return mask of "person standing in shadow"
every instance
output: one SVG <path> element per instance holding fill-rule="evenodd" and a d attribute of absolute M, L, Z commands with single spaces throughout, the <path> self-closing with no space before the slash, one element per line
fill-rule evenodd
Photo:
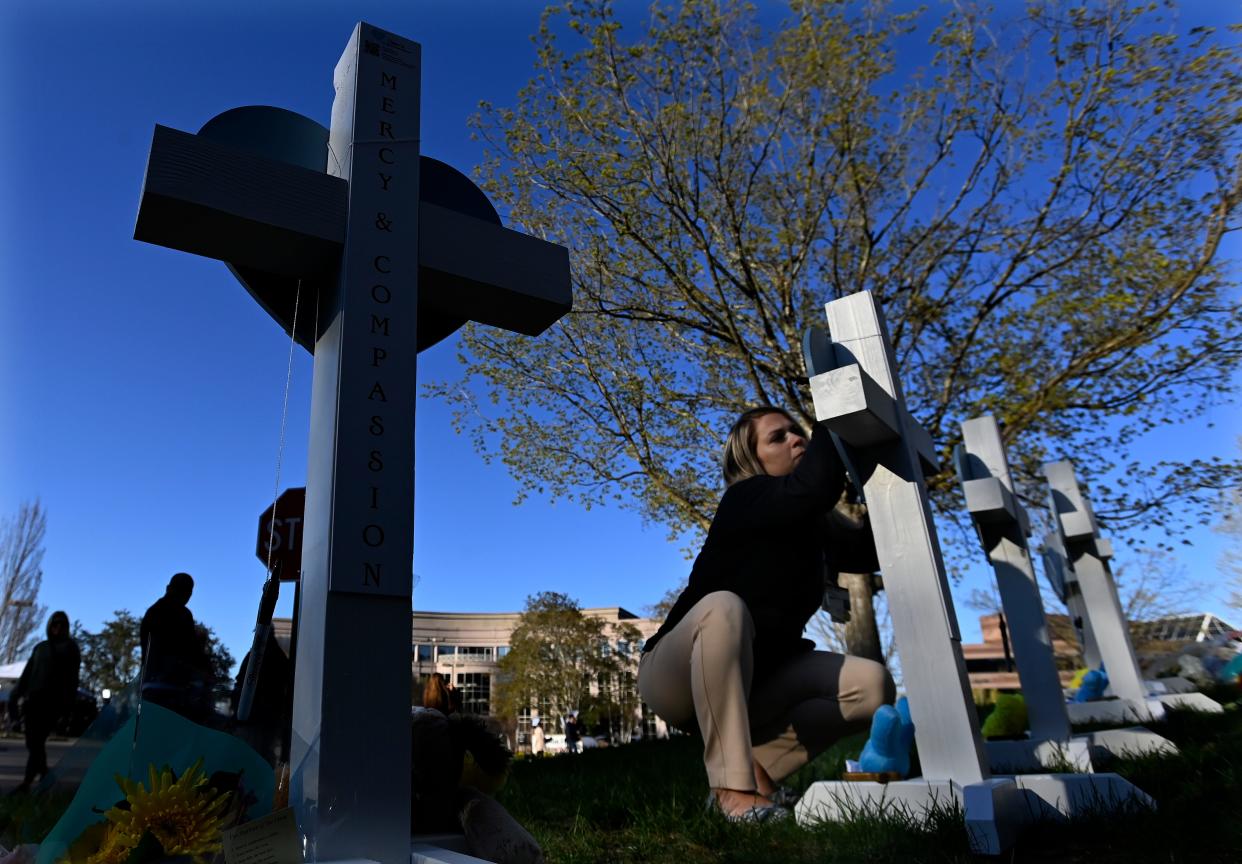
<path fill-rule="evenodd" d="M 577 754 L 579 751 L 579 744 L 581 737 L 581 728 L 579 724 L 577 711 L 570 714 L 566 719 L 564 725 L 567 751 L 572 754 Z"/>
<path fill-rule="evenodd" d="M 24 700 L 23 708 L 28 759 L 23 782 L 13 792 L 26 792 L 37 778 L 45 777 L 48 771 L 46 742 L 60 718 L 72 710 L 77 693 L 80 667 L 80 654 L 76 642 L 71 638 L 69 619 L 64 611 L 55 611 L 47 623 L 47 639 L 36 645 L 9 700 L 9 712 L 14 715 L 18 710 L 19 700 Z"/>
<path fill-rule="evenodd" d="M 186 605 L 193 593 L 194 581 L 188 573 L 177 573 L 171 578 L 164 595 L 147 610 L 142 619 L 140 630 L 140 644 L 142 661 L 142 699 L 163 706 L 194 720 L 196 713 L 187 696 L 200 672 L 202 651 L 193 616 Z"/>

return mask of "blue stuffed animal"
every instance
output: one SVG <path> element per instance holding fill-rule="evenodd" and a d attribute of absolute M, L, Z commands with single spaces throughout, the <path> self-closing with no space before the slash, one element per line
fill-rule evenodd
<path fill-rule="evenodd" d="M 873 717 L 870 736 L 859 758 L 859 771 L 873 773 L 895 772 L 903 777 L 909 775 L 910 749 L 914 739 L 914 728 L 907 699 L 903 696 L 894 706 L 886 705 L 880 707 Z"/>
<path fill-rule="evenodd" d="M 1109 679 L 1102 665 L 1099 669 L 1091 670 L 1084 675 L 1074 698 L 1075 703 L 1098 701 L 1103 698 L 1104 692 L 1109 683 Z"/>

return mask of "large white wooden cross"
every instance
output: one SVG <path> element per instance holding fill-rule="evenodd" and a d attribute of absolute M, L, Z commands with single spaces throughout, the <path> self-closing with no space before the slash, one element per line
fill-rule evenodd
<path fill-rule="evenodd" d="M 936 783 L 977 789 L 988 800 L 986 809 L 993 812 L 994 793 L 1004 791 L 1003 781 L 992 782 L 960 645 L 960 636 L 924 481 L 923 466 L 937 465 L 930 435 L 907 413 L 885 324 L 871 293 L 861 292 L 826 304 L 830 336 L 804 341 L 816 417 L 850 447 L 853 465 L 863 485 L 913 719 L 923 777 Z M 890 784 L 891 790 L 862 782 L 837 788 L 816 783 L 799 804 L 800 819 L 833 818 L 841 811 L 894 793 L 908 796 L 916 807 L 929 783 Z M 982 848 L 1004 848 L 1012 831 L 1005 814 L 992 812 L 982 825 L 972 826 L 972 835 L 982 836 Z M 967 812 L 968 824 L 977 813 Z"/>
<path fill-rule="evenodd" d="M 1164 713 L 1160 703 L 1150 699 L 1129 635 L 1128 627 L 1108 562 L 1113 555 L 1111 542 L 1101 536 L 1091 505 L 1078 483 L 1072 462 L 1064 460 L 1045 464 L 1044 470 L 1049 486 L 1049 507 L 1072 571 L 1077 592 L 1081 596 L 1086 628 L 1088 622 L 1098 656 L 1108 672 L 1110 689 L 1126 706 L 1132 718 L 1141 721 L 1159 719 Z"/>
<path fill-rule="evenodd" d="M 995 573 L 1023 694 L 1026 700 L 1031 737 L 1048 740 L 1068 740 L 1070 727 L 1038 584 L 1028 549 L 1029 519 L 1016 495 L 999 426 L 992 414 L 962 422 L 963 441 L 958 470 L 967 506 Z"/>
<path fill-rule="evenodd" d="M 1081 770 L 1091 770 L 1088 751 L 1084 744 L 1071 745 L 1071 729 L 1041 597 L 1027 542 L 1030 524 L 1024 508 L 1016 495 L 999 426 L 991 414 L 962 422 L 963 442 L 955 452 L 956 467 L 968 510 L 995 574 L 1010 641 L 1027 710 L 1030 734 L 1026 742 L 988 742 L 987 746 L 992 766 L 1005 765 L 1024 768 L 1068 759 Z"/>
<path fill-rule="evenodd" d="M 801 822 L 847 818 L 860 811 L 875 811 L 890 805 L 925 814 L 953 799 L 963 806 L 972 849 L 995 855 L 1012 843 L 1018 827 L 1034 818 L 1057 818 L 1119 800 L 1151 801 L 1117 775 L 1052 774 L 992 777 L 980 733 L 960 643 L 960 636 L 924 479 L 923 465 L 936 466 L 932 440 L 906 410 L 884 317 L 870 292 L 860 292 L 826 304 L 830 338 L 809 336 L 804 344 L 816 417 L 850 446 L 853 466 L 861 476 L 893 622 L 895 639 L 914 724 L 922 777 L 894 783 L 821 782 L 812 785 L 795 810 Z"/>
<path fill-rule="evenodd" d="M 1113 755 L 1178 751 L 1172 742 L 1142 727 L 1102 730 L 1072 736 L 1071 718 L 1058 675 L 1045 613 L 1029 551 L 1030 522 L 1014 490 L 999 426 L 991 415 L 962 422 L 963 442 L 954 454 L 967 505 L 995 573 L 1028 713 L 1030 733 L 1026 740 L 987 741 L 986 746 L 993 768 L 1026 771 L 1070 765 L 1078 772 L 1093 772 L 1093 754 L 1101 750 Z M 1071 570 L 1063 566 L 1052 578 L 1063 600 L 1067 586 L 1076 591 Z"/>
<path fill-rule="evenodd" d="M 1186 706 L 1208 711 L 1223 711 L 1218 703 L 1198 693 L 1169 693 L 1144 679 L 1134 650 L 1116 586 L 1108 563 L 1113 555 L 1112 542 L 1100 536 L 1099 526 L 1088 498 L 1078 481 L 1071 460 L 1044 464 L 1056 537 L 1050 547 L 1064 550 L 1067 575 L 1073 575 L 1067 586 L 1067 596 L 1074 598 L 1070 610 L 1083 618 L 1082 633 L 1091 635 L 1085 646 L 1089 663 L 1093 652 L 1107 671 L 1110 692 L 1117 700 L 1071 704 L 1068 709 L 1072 720 L 1078 722 L 1093 720 L 1117 721 L 1134 720 L 1144 722 L 1162 718 L 1166 705 Z"/>
<path fill-rule="evenodd" d="M 315 355 L 312 395 L 293 731 L 291 798 L 307 841 L 307 860 L 367 859 L 393 864 L 410 861 L 410 639 L 413 533 L 416 352 L 470 319 L 537 336 L 571 306 L 567 250 L 502 228 L 482 194 L 456 173 L 420 156 L 420 45 L 360 22 L 337 65 L 325 170 L 315 170 L 317 123 L 274 109 L 246 109 L 242 118 L 225 113 L 196 136 L 156 127 L 135 237 L 225 261 L 268 312 Z M 293 289 L 301 278 L 307 303 L 293 328 Z"/>

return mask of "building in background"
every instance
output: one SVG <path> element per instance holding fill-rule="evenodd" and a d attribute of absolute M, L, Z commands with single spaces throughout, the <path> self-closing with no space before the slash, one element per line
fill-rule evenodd
<path fill-rule="evenodd" d="M 998 612 L 979 617 L 983 638 L 982 643 L 965 643 L 961 646 L 972 691 L 1020 691 L 1020 682 L 1003 616 Z M 1069 617 L 1065 615 L 1048 615 L 1046 618 L 1052 639 L 1052 645 L 1062 686 L 1067 686 L 1081 663 L 1081 651 Z"/>
<path fill-rule="evenodd" d="M 1188 652 L 1195 653 L 1195 647 L 1222 640 L 1237 631 L 1229 624 L 1209 612 L 1184 616 L 1171 616 L 1149 621 L 1130 621 L 1131 640 L 1144 674 L 1154 677 L 1165 674 L 1178 674 L 1177 658 Z M 1005 630 L 1003 616 L 999 613 L 979 617 L 984 642 L 963 644 L 962 648 L 972 691 L 1019 691 L 1020 684 Z M 1068 615 L 1047 615 L 1047 619 L 1061 682 L 1066 687 L 1083 662 L 1077 636 Z"/>
<path fill-rule="evenodd" d="M 416 702 L 421 696 L 421 683 L 427 675 L 437 672 L 461 691 L 464 712 L 490 716 L 498 662 L 508 651 L 511 636 L 520 621 L 521 612 L 489 613 L 467 613 L 414 611 L 411 624 L 411 662 Z M 622 607 L 582 608 L 582 615 L 603 621 L 606 633 L 622 622 L 637 627 L 644 640 L 656 632 L 662 620 L 638 617 Z M 665 737 L 668 733 L 667 726 L 642 706 L 633 721 L 644 736 Z M 537 707 L 515 718 L 514 741 L 521 748 L 529 739 L 531 717 L 540 715 Z M 277 640 L 287 654 L 290 649 L 291 619 L 279 618 L 272 621 Z M 627 656 L 631 656 L 635 678 L 642 645 L 625 646 Z M 560 718 L 550 718 L 556 726 Z"/>
<path fill-rule="evenodd" d="M 1143 622 L 1132 622 L 1130 626 L 1131 636 L 1136 652 L 1140 653 L 1149 652 L 1162 653 L 1179 652 L 1190 644 L 1207 642 L 1235 631 L 1234 627 L 1211 613 L 1202 613 L 1185 616 L 1171 616 Z"/>

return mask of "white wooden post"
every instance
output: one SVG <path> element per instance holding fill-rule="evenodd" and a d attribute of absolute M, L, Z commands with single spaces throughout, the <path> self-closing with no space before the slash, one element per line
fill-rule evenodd
<path fill-rule="evenodd" d="M 1059 532 L 1053 532 L 1045 535 L 1041 550 L 1047 580 L 1060 600 L 1065 603 L 1071 617 L 1071 622 L 1080 641 L 1085 665 L 1089 668 L 1098 668 L 1102 661 L 1088 614 L 1073 569 L 1070 565 Z"/>
<path fill-rule="evenodd" d="M 1031 739 L 1067 742 L 1071 731 L 1055 657 L 1027 541 L 1029 522 L 1015 492 L 999 427 L 992 414 L 962 422 L 963 440 L 959 471 L 967 506 L 985 551 L 994 569 L 1010 640 L 1027 709 Z"/>
<path fill-rule="evenodd" d="M 884 321 L 870 292 L 861 292 L 826 304 L 830 338 L 810 333 L 804 345 L 816 417 L 845 443 L 863 486 L 900 656 L 924 779 L 903 784 L 814 784 L 796 810 L 801 821 L 838 818 L 852 807 L 899 799 L 916 807 L 940 796 L 962 795 L 973 843 L 977 849 L 998 852 L 1010 844 L 1014 829 L 1024 818 L 1016 810 L 1021 798 L 1013 782 L 991 779 L 960 645 L 960 636 L 923 477 L 923 466 L 937 465 L 931 436 L 907 413 Z"/>
<path fill-rule="evenodd" d="M 1145 722 L 1162 718 L 1165 706 L 1181 706 L 1216 712 L 1224 710 L 1218 703 L 1198 693 L 1154 693 L 1151 684 L 1143 679 L 1108 561 L 1113 555 L 1112 542 L 1100 536 L 1099 527 L 1089 500 L 1078 482 L 1072 461 L 1063 460 L 1045 464 L 1044 469 L 1050 492 L 1050 509 L 1081 600 L 1085 632 L 1088 622 L 1101 661 L 1109 678 L 1109 690 L 1117 699 L 1073 704 L 1068 708 L 1072 721 L 1102 720 L 1113 721 L 1134 720 Z"/>
<path fill-rule="evenodd" d="M 400 864 L 410 861 L 410 636 L 412 573 L 416 352 L 470 319 L 537 336 L 570 309 L 568 250 L 503 228 L 485 196 L 455 170 L 420 156 L 420 45 L 360 22 L 335 68 L 331 130 L 281 109 L 251 108 L 218 116 L 196 136 L 157 126 L 143 190 L 135 238 L 223 260 L 263 307 L 315 356 L 312 396 L 291 757 L 291 796 L 311 860 L 370 860 Z M 308 283 L 296 327 L 289 315 L 300 279 Z M 317 143 L 327 171 L 313 155 Z"/>
<path fill-rule="evenodd" d="M 936 465 L 935 453 L 929 434 L 907 414 L 885 327 L 871 294 L 863 292 L 829 303 L 826 308 L 836 367 L 810 379 L 816 414 L 852 448 L 854 463 L 860 472 L 887 595 L 917 738 L 924 777 L 970 783 L 987 780 L 989 773 L 960 643 L 960 635 L 923 477 L 922 464 Z"/>
<path fill-rule="evenodd" d="M 1147 693 L 1133 648 L 1115 584 L 1107 563 L 1112 553 L 1111 544 L 1100 536 L 1094 514 L 1076 479 L 1072 462 L 1064 460 L 1047 464 L 1043 467 L 1051 490 L 1051 506 L 1089 618 L 1102 661 L 1108 673 L 1110 688 L 1118 697 L 1140 703 L 1146 701 Z"/>

